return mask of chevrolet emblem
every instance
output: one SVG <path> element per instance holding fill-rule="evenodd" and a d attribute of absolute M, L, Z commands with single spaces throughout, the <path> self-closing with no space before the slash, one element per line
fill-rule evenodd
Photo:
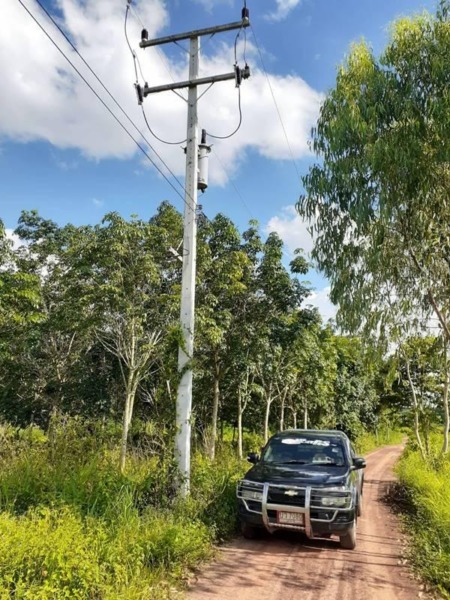
<path fill-rule="evenodd" d="M 283 493 L 291 497 L 298 496 L 298 492 L 293 490 L 288 490 Z"/>

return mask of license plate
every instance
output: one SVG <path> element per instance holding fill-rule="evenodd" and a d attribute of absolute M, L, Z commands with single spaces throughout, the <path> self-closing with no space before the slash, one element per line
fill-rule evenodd
<path fill-rule="evenodd" d="M 281 511 L 277 511 L 277 522 L 281 524 L 294 525 L 304 525 L 304 517 L 303 513 L 289 512 Z"/>

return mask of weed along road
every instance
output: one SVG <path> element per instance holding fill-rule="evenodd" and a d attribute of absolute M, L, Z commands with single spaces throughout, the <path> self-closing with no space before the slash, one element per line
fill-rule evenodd
<path fill-rule="evenodd" d="M 368 455 L 365 477 L 363 514 L 358 521 L 356 550 L 341 549 L 337 540 L 308 540 L 295 533 L 267 534 L 260 539 L 252 540 L 239 539 L 221 550 L 219 558 L 202 572 L 187 594 L 188 600 L 407 600 L 425 597 L 402 560 L 402 540 L 397 519 L 383 500 L 394 480 L 393 467 L 401 452 L 400 446 L 381 448 Z"/>

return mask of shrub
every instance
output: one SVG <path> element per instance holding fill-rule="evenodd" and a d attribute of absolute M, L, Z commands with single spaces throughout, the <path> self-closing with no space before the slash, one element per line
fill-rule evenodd
<path fill-rule="evenodd" d="M 58 598 L 95 598 L 101 590 L 101 567 L 98 562 L 97 557 L 103 536 L 94 522 L 85 523 L 68 509 L 56 511 L 46 508 L 32 510 L 25 516 L 15 517 L 7 513 L 0 513 L 0 590 L 4 598 L 39 600 Z"/>
<path fill-rule="evenodd" d="M 442 436 L 434 435 L 431 439 L 432 455 L 429 462 L 425 463 L 421 458 L 419 452 L 409 445 L 398 465 L 397 470 L 401 483 L 406 487 L 413 511 L 412 517 L 408 519 L 408 524 L 414 533 L 412 556 L 414 563 L 423 576 L 436 586 L 446 598 L 450 598 L 450 488 L 448 484 L 450 476 L 450 456 L 443 458 L 438 456 L 442 441 Z"/>
<path fill-rule="evenodd" d="M 381 446 L 400 444 L 406 436 L 406 432 L 402 431 L 389 429 L 382 429 L 377 433 L 367 432 L 359 436 L 354 443 L 357 452 L 363 455 Z"/>
<path fill-rule="evenodd" d="M 99 425 L 68 421 L 54 426 L 47 436 L 23 434 L 18 430 L 8 430 L 8 447 L 0 457 L 0 519 L 0 599 L 58 600 L 64 598 L 106 600 L 141 600 L 145 598 L 165 599 L 170 597 L 173 583 L 184 578 L 187 572 L 211 554 L 214 541 L 223 539 L 234 532 L 236 520 L 235 486 L 246 465 L 236 459 L 230 448 L 222 447 L 214 463 L 198 452 L 192 460 L 192 495 L 187 501 L 176 501 L 172 484 L 174 466 L 171 459 L 162 459 L 160 453 L 148 454 L 141 444 L 130 452 L 125 476 L 118 471 L 118 449 L 111 434 L 99 435 Z M 155 447 L 149 437 L 152 431 L 146 428 L 145 448 Z"/>

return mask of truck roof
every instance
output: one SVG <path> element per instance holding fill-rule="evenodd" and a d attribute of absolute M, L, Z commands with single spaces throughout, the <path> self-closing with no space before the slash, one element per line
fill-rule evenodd
<path fill-rule="evenodd" d="M 343 432 L 339 430 L 299 429 L 291 429 L 280 432 L 274 434 L 282 437 L 294 435 L 312 436 L 311 437 L 315 436 L 339 438 L 343 440 L 349 440 L 348 436 Z"/>

